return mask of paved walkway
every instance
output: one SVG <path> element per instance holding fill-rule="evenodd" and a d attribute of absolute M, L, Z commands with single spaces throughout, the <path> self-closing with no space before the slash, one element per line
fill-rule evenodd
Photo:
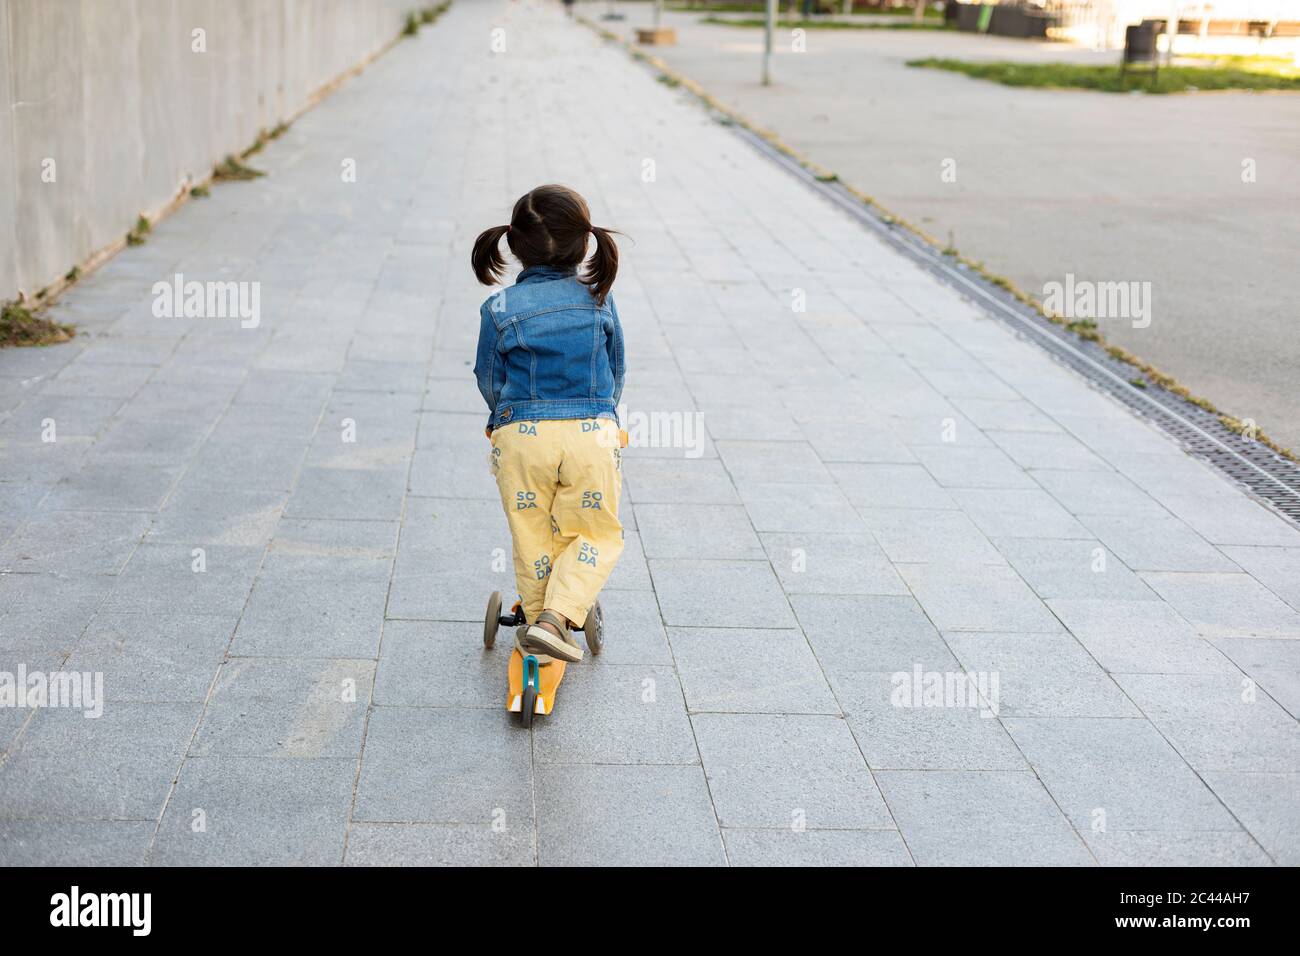
<path fill-rule="evenodd" d="M 701 24 L 697 14 L 669 13 L 664 21 L 678 30 L 679 45 L 658 51 L 665 61 L 725 103 L 921 228 L 1041 298 L 1045 283 L 1066 281 L 1151 282 L 1150 324 L 1134 328 L 1133 315 L 1099 318 L 1104 334 L 1240 419 L 1252 418 L 1269 435 L 1300 453 L 1300 342 L 1290 304 L 1300 298 L 1295 267 L 1300 241 L 1300 95 L 1245 93 L 1145 96 L 1012 88 L 943 71 L 908 68 L 905 61 L 925 57 L 1116 65 L 1120 55 L 1000 37 L 930 31 L 808 30 L 805 53 L 791 53 L 789 31 L 777 35 L 773 88 L 758 85 L 762 30 Z M 623 31 L 647 21 L 645 4 L 626 4 Z M 1243 183 L 1243 161 L 1252 160 L 1255 180 Z"/>
<path fill-rule="evenodd" d="M 71 709 L 0 709 L 0 863 L 676 863 L 1049 864 L 1299 862 L 1300 534 L 968 304 L 938 286 L 611 47 L 549 7 L 460 0 L 440 23 L 383 57 L 256 157 L 268 178 L 216 187 L 70 292 L 58 309 L 84 332 L 63 348 L 1 352 L 0 670 L 103 672 L 106 702 L 98 720 Z M 644 446 L 628 454 L 627 551 L 604 596 L 609 632 L 605 654 L 572 670 L 555 713 L 524 732 L 503 709 L 506 640 L 484 653 L 479 624 L 488 591 L 508 588 L 506 528 L 487 472 L 482 410 L 469 371 L 482 291 L 466 266 L 471 241 L 527 187 L 554 179 L 587 193 L 598 222 L 627 231 L 618 294 L 631 359 L 626 401 L 634 414 L 703 413 L 701 450 Z M 152 283 L 180 272 L 188 279 L 259 281 L 262 320 L 154 318 Z M 954 676 L 966 670 L 985 694 L 962 706 Z M 505 53 L 489 53 L 491 29 L 504 29 Z"/>

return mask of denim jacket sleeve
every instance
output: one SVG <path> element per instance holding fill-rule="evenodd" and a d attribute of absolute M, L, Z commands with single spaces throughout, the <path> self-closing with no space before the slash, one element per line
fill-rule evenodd
<path fill-rule="evenodd" d="M 499 333 L 489 309 L 488 304 L 484 303 L 480 310 L 480 328 L 474 372 L 479 390 L 489 409 L 490 416 L 495 410 L 498 379 L 503 377 L 504 371 L 497 349 Z"/>
<path fill-rule="evenodd" d="M 623 334 L 617 310 L 612 295 L 608 299 L 612 317 L 612 328 L 606 339 L 606 346 L 609 357 L 610 367 L 614 377 L 613 402 L 616 408 L 619 404 L 624 383 L 625 369 L 625 356 Z"/>

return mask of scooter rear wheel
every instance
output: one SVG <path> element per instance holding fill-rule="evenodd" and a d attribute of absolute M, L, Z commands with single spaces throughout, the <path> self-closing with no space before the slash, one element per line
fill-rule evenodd
<path fill-rule="evenodd" d="M 603 648 L 603 611 L 598 599 L 593 605 L 589 612 L 583 627 L 584 636 L 589 649 L 594 656 L 600 654 Z"/>
<path fill-rule="evenodd" d="M 483 644 L 486 649 L 493 649 L 497 631 L 499 625 L 502 600 L 500 591 L 493 591 L 489 597 L 485 614 L 483 634 Z"/>
<path fill-rule="evenodd" d="M 524 687 L 522 692 L 520 718 L 521 725 L 526 728 L 532 727 L 531 726 L 535 712 L 536 705 L 537 691 L 535 687 L 530 684 Z"/>

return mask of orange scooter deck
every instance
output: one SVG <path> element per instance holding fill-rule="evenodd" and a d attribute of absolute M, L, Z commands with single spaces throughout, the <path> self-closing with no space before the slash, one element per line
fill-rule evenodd
<path fill-rule="evenodd" d="M 548 715 L 553 709 L 556 691 L 565 673 L 566 662 L 556 660 L 549 663 L 540 665 L 538 669 L 538 691 L 535 710 L 535 714 Z M 522 708 L 524 658 L 517 646 L 512 651 L 509 663 L 509 688 L 507 702 L 507 710 L 517 714 Z"/>

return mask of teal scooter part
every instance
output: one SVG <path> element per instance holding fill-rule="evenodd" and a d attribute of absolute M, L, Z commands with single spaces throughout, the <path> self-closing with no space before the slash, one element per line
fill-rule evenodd
<path fill-rule="evenodd" d="M 535 712 L 536 704 L 539 687 L 539 664 L 535 655 L 528 655 L 523 658 L 522 672 L 523 682 L 520 717 L 522 726 L 530 728 Z"/>

